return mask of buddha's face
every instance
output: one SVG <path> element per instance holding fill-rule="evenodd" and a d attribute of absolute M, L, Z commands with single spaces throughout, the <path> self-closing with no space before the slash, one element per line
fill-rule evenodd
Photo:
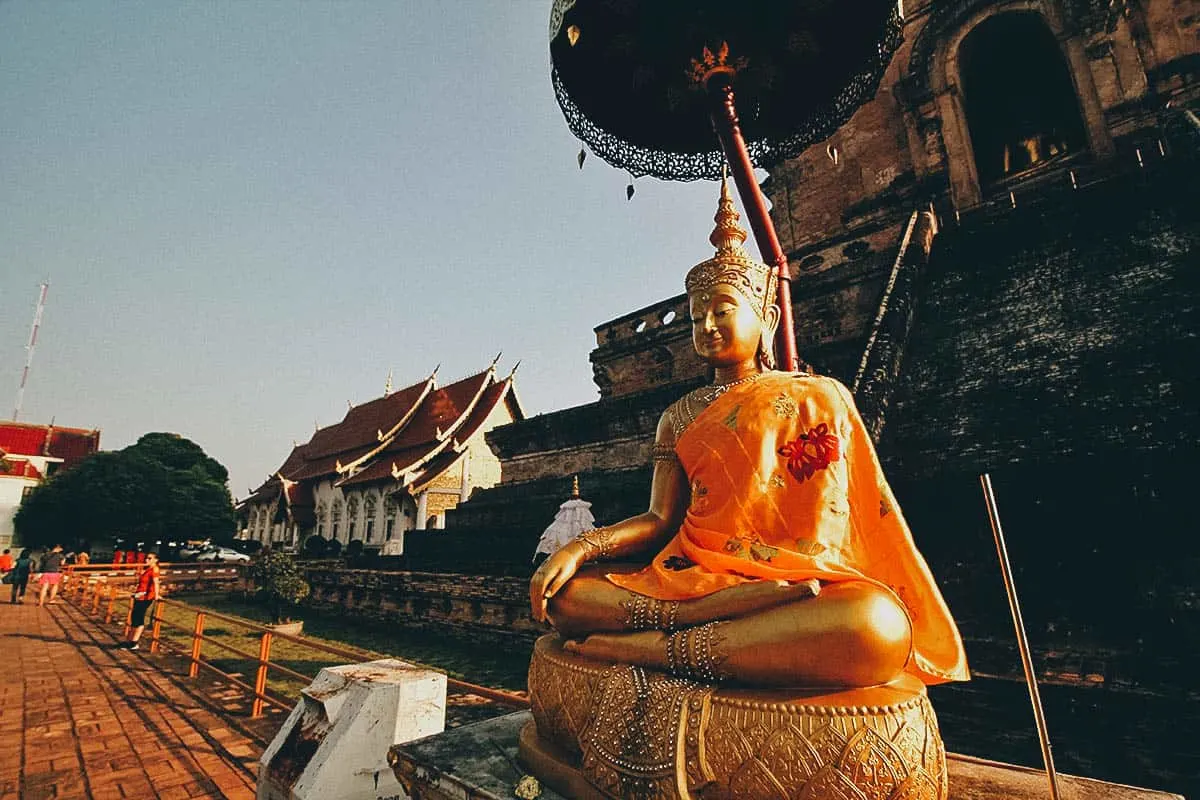
<path fill-rule="evenodd" d="M 723 283 L 689 294 L 689 306 L 692 325 L 692 336 L 695 350 L 704 361 L 715 367 L 733 366 L 755 358 L 767 324 L 755 312 L 750 300 L 731 286 Z"/>

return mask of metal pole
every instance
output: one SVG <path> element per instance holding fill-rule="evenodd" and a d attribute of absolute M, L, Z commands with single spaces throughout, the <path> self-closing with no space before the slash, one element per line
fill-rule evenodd
<path fill-rule="evenodd" d="M 154 611 L 152 617 L 152 622 L 150 652 L 153 654 L 159 652 L 159 642 L 162 619 L 161 615 L 162 609 L 162 603 L 158 601 L 154 601 Z"/>
<path fill-rule="evenodd" d="M 787 261 L 780 244 L 763 195 L 754 177 L 752 164 L 739 124 L 731 78 L 728 74 L 716 73 L 707 80 L 706 87 L 711 103 L 711 118 L 726 157 L 762 258 L 766 263 L 775 267 L 777 276 L 777 301 L 781 312 L 779 326 L 776 335 L 776 347 L 780 369 L 797 370 L 798 363 Z"/>
<path fill-rule="evenodd" d="M 266 630 L 261 637 L 260 643 L 259 664 L 257 669 L 254 689 L 255 695 L 252 705 L 252 718 L 257 718 L 262 715 L 265 702 L 266 681 L 272 641 L 272 633 Z"/>
<path fill-rule="evenodd" d="M 197 677 L 198 674 L 206 615 L 204 611 L 197 611 L 194 625 L 189 668 L 188 677 L 192 678 Z"/>
<path fill-rule="evenodd" d="M 1036 721 L 1038 735 L 1053 800 L 1059 800 L 1060 795 L 1047 728 L 1033 664 L 1008 555 L 989 474 L 985 473 L 980 478 L 987 506 L 989 520 L 993 532 L 1015 628 L 1026 681 Z"/>
<path fill-rule="evenodd" d="M 134 601 L 132 594 L 131 593 L 129 600 L 129 606 L 127 612 L 123 634 L 123 638 L 128 639 L 131 631 L 132 612 Z"/>

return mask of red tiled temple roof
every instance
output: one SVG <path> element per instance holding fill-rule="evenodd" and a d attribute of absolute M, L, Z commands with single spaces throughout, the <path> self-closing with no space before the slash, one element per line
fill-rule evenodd
<path fill-rule="evenodd" d="M 94 430 L 14 422 L 0 422 L 0 450 L 15 456 L 46 456 L 63 459 L 63 468 L 70 468 L 84 458 L 98 451 L 100 431 Z"/>
<path fill-rule="evenodd" d="M 428 415 L 423 419 L 421 414 L 414 418 L 412 425 L 415 430 L 403 432 L 395 441 L 376 456 L 367 468 L 343 481 L 341 485 L 356 485 L 384 479 L 394 479 L 395 473 L 411 469 L 424 460 L 444 461 L 442 470 L 449 467 L 461 454 L 454 446 L 455 442 L 465 444 L 504 398 L 511 384 L 511 377 L 500 381 L 492 380 L 489 372 L 485 374 L 490 383 L 478 385 L 482 389 L 464 402 L 465 392 L 449 392 L 453 387 L 447 387 L 447 397 L 439 399 L 429 398 L 435 402 Z M 447 439 L 437 439 L 439 429 L 443 434 L 454 429 Z M 420 466 L 422 474 L 430 472 L 430 465 Z M 443 453 L 453 454 L 447 460 L 442 458 Z"/>
<path fill-rule="evenodd" d="M 421 403 L 431 379 L 426 380 L 385 396 L 351 408 L 340 423 L 318 430 L 307 444 L 307 457 L 311 459 L 340 454 L 349 451 L 378 446 L 381 434 L 386 435 Z"/>
<path fill-rule="evenodd" d="M 352 472 L 341 480 L 341 486 L 393 479 L 393 464 L 402 469 L 435 459 L 444 450 L 453 450 L 454 439 L 464 443 L 483 423 L 499 401 L 503 402 L 513 379 L 496 380 L 493 366 L 442 388 L 434 389 L 434 376 L 386 396 L 351 408 L 341 422 L 318 430 L 309 442 L 294 447 L 282 466 L 241 503 L 277 503 L 291 507 L 293 516 L 311 514 L 312 488 L 304 482 Z M 303 486 L 308 500 L 296 495 L 281 496 L 285 485 Z"/>
<path fill-rule="evenodd" d="M 9 458 L 0 461 L 0 477 L 4 477 L 27 478 L 40 481 L 44 476 L 34 465 L 27 460 L 22 458 Z"/>

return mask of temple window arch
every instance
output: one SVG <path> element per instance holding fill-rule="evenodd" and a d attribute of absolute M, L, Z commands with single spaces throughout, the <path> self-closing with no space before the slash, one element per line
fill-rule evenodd
<path fill-rule="evenodd" d="M 368 543 L 372 542 L 374 538 L 378 500 L 377 496 L 373 492 L 367 494 L 364 499 L 364 540 Z"/>
<path fill-rule="evenodd" d="M 360 499 L 358 495 L 351 495 L 347 500 L 347 517 L 348 521 L 347 528 L 347 539 L 352 540 L 356 537 L 359 519 Z"/>
<path fill-rule="evenodd" d="M 395 533 L 395 527 L 399 508 L 397 503 L 393 496 L 388 496 L 385 502 L 385 540 L 390 541 L 393 537 Z"/>
<path fill-rule="evenodd" d="M 955 208 L 966 209 L 981 202 L 988 190 L 1008 192 L 1004 184 L 1021 179 L 1020 174 L 998 184 L 980 178 L 971 128 L 965 94 L 972 92 L 971 103 L 988 96 L 986 85 L 980 89 L 978 71 L 980 51 L 992 50 L 1005 58 L 1008 68 L 1001 64 L 1002 77 L 1029 73 L 1029 58 L 1044 64 L 1056 57 L 1056 75 L 1064 76 L 1070 91 L 1063 92 L 1061 78 L 1051 80 L 1061 89 L 1057 93 L 1040 84 L 1036 91 L 1056 97 L 1069 94 L 1071 103 L 1064 103 L 1079 114 L 1082 132 L 1076 152 L 1088 151 L 1096 158 L 1111 156 L 1115 151 L 1082 37 L 1074 34 L 1061 3 L 1050 0 L 1001 0 L 997 2 L 973 1 L 935 5 L 929 19 L 914 40 L 904 86 L 921 141 L 914 143 L 931 169 L 945 169 Z M 1025 41 L 1002 35 L 989 49 L 987 40 L 1010 26 L 1026 31 L 1036 30 L 1040 45 L 1029 47 Z M 987 178 L 998 159 L 1003 173 L 1003 144 L 998 152 L 980 153 L 978 161 L 988 163 L 983 178 Z M 981 36 L 964 50 L 963 43 L 976 32 Z M 1049 149 L 1038 141 L 1039 155 Z M 993 25 L 986 25 L 1000 17 L 1010 17 Z M 1021 68 L 1011 68 L 1020 58 Z"/>
<path fill-rule="evenodd" d="M 326 502 L 322 500 L 317 504 L 316 511 L 316 535 L 323 537 L 325 532 L 328 511 Z"/>
<path fill-rule="evenodd" d="M 331 512 L 331 526 L 330 539 L 339 539 L 339 535 L 343 512 L 343 501 L 339 498 L 333 501 Z"/>
<path fill-rule="evenodd" d="M 674 356 L 666 346 L 661 346 L 656 348 L 649 353 L 649 365 L 647 379 L 652 386 L 669 382 L 674 375 Z"/>
<path fill-rule="evenodd" d="M 985 194 L 1004 180 L 1025 174 L 1086 149 L 1086 138 L 1075 87 L 1060 46 L 1040 14 L 1030 11 L 1012 11 L 989 17 L 973 28 L 959 46 L 958 61 L 963 103 L 979 184 Z"/>

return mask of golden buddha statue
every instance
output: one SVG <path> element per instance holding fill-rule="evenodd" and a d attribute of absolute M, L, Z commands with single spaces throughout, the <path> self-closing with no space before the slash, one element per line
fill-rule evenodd
<path fill-rule="evenodd" d="M 529 584 L 533 616 L 549 622 L 560 635 L 538 642 L 529 683 L 536 725 L 522 736 L 522 758 L 572 797 L 802 797 L 945 798 L 944 760 L 923 685 L 968 678 L 961 637 L 900 512 L 848 390 L 832 378 L 772 370 L 771 344 L 779 317 L 773 270 L 748 256 L 728 186 L 723 181 L 712 241 L 717 253 L 688 272 L 686 283 L 695 351 L 714 369 L 714 383 L 686 395 L 666 410 L 657 426 L 650 506 L 642 515 L 587 532 L 542 563 Z M 841 785 L 857 786 L 855 774 L 871 785 L 856 795 Z"/>

